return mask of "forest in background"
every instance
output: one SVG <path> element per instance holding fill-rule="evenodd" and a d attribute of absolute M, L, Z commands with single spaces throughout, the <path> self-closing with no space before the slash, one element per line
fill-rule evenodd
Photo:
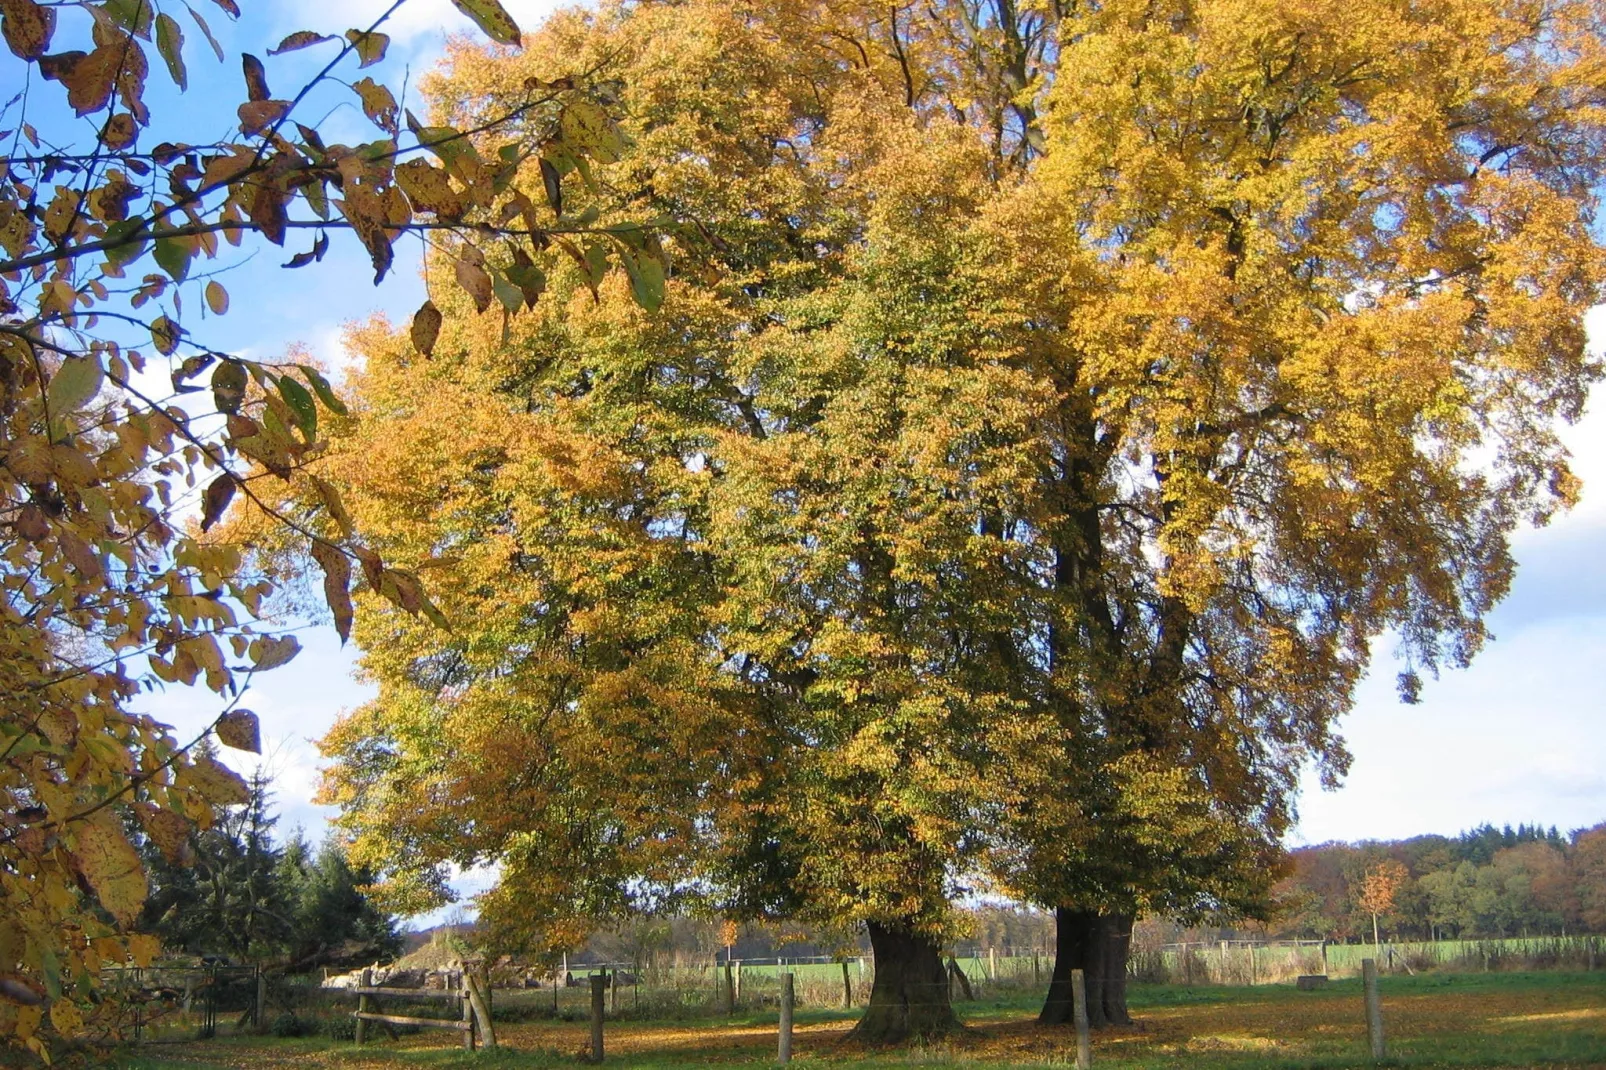
<path fill-rule="evenodd" d="M 1283 911 L 1269 929 L 1280 936 L 1321 937 L 1342 941 L 1373 937 L 1373 910 L 1366 904 L 1368 877 L 1378 898 L 1377 927 L 1384 936 L 1404 940 L 1560 935 L 1606 931 L 1606 827 L 1605 823 L 1564 835 L 1554 827 L 1484 825 L 1456 836 L 1424 835 L 1398 841 L 1324 844 L 1295 850 L 1291 855 L 1293 871 L 1277 889 Z"/>

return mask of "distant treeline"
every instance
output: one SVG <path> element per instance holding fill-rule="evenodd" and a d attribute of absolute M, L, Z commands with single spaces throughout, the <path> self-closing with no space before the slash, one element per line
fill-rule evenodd
<path fill-rule="evenodd" d="M 1373 936 L 1373 911 L 1367 907 L 1367 883 L 1384 886 L 1387 909 L 1378 911 L 1377 924 L 1384 936 L 1402 939 L 1533 936 L 1606 931 L 1606 824 L 1564 835 L 1554 827 L 1485 825 L 1454 837 L 1427 835 L 1399 841 L 1324 844 L 1292 851 L 1293 872 L 1277 889 L 1283 912 L 1266 927 L 1275 936 L 1320 937 L 1342 940 Z"/>

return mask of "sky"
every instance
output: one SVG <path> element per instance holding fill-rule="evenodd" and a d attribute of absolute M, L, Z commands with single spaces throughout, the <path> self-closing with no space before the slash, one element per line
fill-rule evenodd
<path fill-rule="evenodd" d="M 1485 822 L 1554 824 L 1565 831 L 1606 821 L 1606 736 L 1600 712 L 1606 688 L 1606 407 L 1605 386 L 1585 419 L 1565 435 L 1586 488 L 1581 506 L 1541 530 L 1524 530 L 1514 540 L 1518 569 L 1512 592 L 1489 619 L 1495 637 L 1470 667 L 1427 680 L 1418 706 L 1399 703 L 1387 640 L 1377 643 L 1373 668 L 1341 726 L 1354 758 L 1343 787 L 1328 793 L 1309 775 L 1291 845 L 1457 832 Z M 293 249 L 260 251 L 220 277 L 235 298 L 229 315 L 203 325 L 207 344 L 251 356 L 273 357 L 297 342 L 336 372 L 350 361 L 340 343 L 344 324 L 378 313 L 402 324 L 423 299 L 416 247 L 400 247 L 393 276 L 375 289 L 366 256 L 349 235 L 335 235 L 326 261 L 295 272 L 278 268 Z M 272 777 L 282 831 L 299 826 L 313 839 L 321 837 L 330 812 L 313 804 L 319 761 L 315 742 L 343 712 L 363 702 L 372 690 L 354 677 L 356 651 L 342 648 L 330 626 L 312 626 L 298 632 L 304 650 L 291 667 L 257 677 L 244 704 L 260 716 L 264 740 L 263 764 Z M 244 5 L 246 16 L 235 26 L 206 4 L 210 24 L 231 56 L 301 29 L 337 34 L 370 23 L 387 5 L 369 0 L 276 0 Z M 389 57 L 373 74 L 386 85 L 412 84 L 439 59 L 448 33 L 473 33 L 472 25 L 445 0 L 410 0 L 386 28 L 394 37 Z M 220 67 L 187 23 L 190 88 L 179 106 L 185 122 L 228 126 L 241 95 L 238 69 Z M 216 716 L 216 697 L 178 688 L 149 697 L 146 707 L 182 732 L 198 730 Z M 267 59 L 270 83 L 284 96 L 326 58 L 315 50 Z M 333 135 L 367 139 L 354 108 L 331 97 Z M 527 31 L 555 6 L 543 0 L 503 0 Z M 153 111 L 175 103 L 159 69 L 151 74 Z M 1606 346 L 1605 306 L 1590 314 L 1591 338 Z M 224 758 L 245 773 L 254 767 L 253 756 L 225 750 Z M 484 885 L 484 876 L 462 881 L 465 893 Z M 0 83 L 0 100 L 16 90 Z"/>

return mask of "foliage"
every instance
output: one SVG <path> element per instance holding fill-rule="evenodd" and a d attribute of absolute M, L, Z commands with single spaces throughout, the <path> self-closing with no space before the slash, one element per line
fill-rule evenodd
<path fill-rule="evenodd" d="M 1380 633 L 1399 636 L 1406 699 L 1423 672 L 1470 659 L 1510 575 L 1509 532 L 1569 504 L 1577 493 L 1555 427 L 1576 417 L 1599 368 L 1584 353 L 1581 314 L 1598 296 L 1603 261 L 1589 231 L 1600 173 L 1599 30 L 1591 4 L 1259 2 L 977 9 L 956 1 L 909 20 L 847 1 L 826 6 L 630 5 L 555 20 L 526 59 L 462 49 L 433 94 L 463 124 L 495 111 L 551 54 L 607 58 L 630 147 L 603 167 L 600 222 L 641 201 L 696 221 L 674 240 L 684 264 L 655 320 L 639 315 L 622 280 L 598 280 L 549 251 L 547 293 L 511 334 L 448 297 L 432 362 L 381 323 L 361 330 L 363 410 L 321 469 L 385 551 L 428 563 L 457 631 L 447 640 L 368 598 L 357 631 L 381 697 L 330 734 L 328 799 L 410 908 L 438 900 L 444 864 L 503 863 L 484 915 L 514 944 L 563 943 L 600 915 L 703 893 L 722 916 L 781 914 L 948 934 L 951 895 L 985 871 L 1026 898 L 1099 910 L 1262 911 L 1300 768 L 1314 760 L 1336 779 L 1347 761 L 1335 729 Z"/>
<path fill-rule="evenodd" d="M 11 140 L 0 184 L 0 506 L 10 536 L 0 553 L 0 695 L 0 885 L 8 908 L 0 921 L 0 1037 L 48 1059 L 48 1034 L 77 1035 L 101 1012 L 95 979 L 102 964 L 150 961 L 156 940 L 124 935 L 147 899 L 146 873 L 125 829 L 134 826 L 177 863 L 192 826 L 209 826 L 216 806 L 245 803 L 249 787 L 214 758 L 193 753 L 152 717 L 127 712 L 141 689 L 203 683 L 225 706 L 208 731 L 230 747 L 255 750 L 260 728 L 239 700 L 252 674 L 289 662 L 298 642 L 266 632 L 257 615 L 275 584 L 243 564 L 239 550 L 205 534 L 235 501 L 258 501 L 273 482 L 304 488 L 336 522 L 314 538 L 301 518 L 274 514 L 321 565 L 337 630 L 348 633 L 353 574 L 409 612 L 440 618 L 418 579 L 352 537 L 336 492 L 303 471 L 344 406 L 315 367 L 247 360 L 206 346 L 199 320 L 227 312 L 231 297 L 206 267 L 245 243 L 309 240 L 286 266 L 298 269 L 323 257 L 333 231 L 353 232 L 383 279 L 401 234 L 421 234 L 452 252 L 464 291 L 482 306 L 495 298 L 510 317 L 541 287 L 525 250 L 587 242 L 588 268 L 605 269 L 611 246 L 630 251 L 632 271 L 654 278 L 662 269 L 644 232 L 616 240 L 535 200 L 515 179 L 525 163 L 542 158 L 564 184 L 618 150 L 610 122 L 579 71 L 522 86 L 506 108 L 472 131 L 419 123 L 390 90 L 365 76 L 349 88 L 374 126 L 375 140 L 356 146 L 326 143 L 306 111 L 342 81 L 333 72 L 377 63 L 390 39 L 379 29 L 399 3 L 370 25 L 334 38 L 295 32 L 266 54 L 321 47 L 330 62 L 294 93 L 274 94 L 267 61 L 245 52 L 238 127 L 221 136 L 185 128 L 182 115 L 154 115 L 145 94 L 153 67 L 184 91 L 200 39 L 224 57 L 196 6 L 126 0 L 70 5 L 8 0 L 0 6 L 11 84 L 27 87 L 3 109 Z M 496 41 L 516 45 L 519 36 L 495 0 L 459 4 Z M 239 14 L 233 0 L 214 0 L 225 17 Z M 650 280 L 637 291 L 648 305 L 657 297 Z M 149 144 L 170 127 L 177 137 Z"/>
<path fill-rule="evenodd" d="M 1399 842 L 1354 846 L 1334 844 L 1294 851 L 1294 872 L 1278 887 L 1281 900 L 1289 907 L 1273 927 L 1283 933 L 1344 939 L 1365 931 L 1373 913 L 1364 893 L 1368 874 L 1392 871 L 1394 892 L 1390 905 L 1375 911 L 1382 929 L 1402 938 L 1426 939 L 1434 936 L 1491 937 L 1606 931 L 1606 917 L 1590 906 L 1601 901 L 1605 873 L 1598 864 L 1603 829 L 1578 830 L 1570 839 L 1537 827 L 1499 830 L 1485 826 L 1452 839 L 1432 835 Z"/>

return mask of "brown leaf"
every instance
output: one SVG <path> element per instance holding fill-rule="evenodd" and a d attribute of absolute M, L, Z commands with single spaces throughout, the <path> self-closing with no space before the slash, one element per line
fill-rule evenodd
<path fill-rule="evenodd" d="M 242 55 L 242 69 L 248 92 L 248 100 L 252 102 L 261 102 L 269 100 L 272 96 L 267 84 L 264 67 L 261 61 L 253 55 L 247 53 Z"/>
<path fill-rule="evenodd" d="M 353 536 L 353 525 L 350 517 L 336 488 L 318 476 L 308 475 L 326 510 L 339 527 L 344 538 L 349 539 Z"/>
<path fill-rule="evenodd" d="M 97 48 L 93 53 L 71 51 L 42 57 L 37 61 L 41 75 L 48 80 L 60 81 L 67 89 L 69 104 L 80 117 L 101 109 L 108 103 L 116 86 L 119 63 L 117 52 L 113 49 Z"/>
<path fill-rule="evenodd" d="M 290 102 L 282 100 L 261 100 L 241 104 L 237 109 L 241 132 L 248 136 L 255 136 L 270 128 L 283 117 L 290 107 Z"/>
<path fill-rule="evenodd" d="M 561 217 L 563 201 L 560 176 L 555 165 L 543 156 L 539 161 L 539 165 L 547 198 L 555 217 Z"/>
<path fill-rule="evenodd" d="M 222 285 L 215 280 L 209 280 L 203 293 L 208 306 L 215 315 L 222 315 L 227 312 L 229 305 L 229 298 L 227 292 Z"/>
<path fill-rule="evenodd" d="M 39 60 L 48 48 L 55 26 L 55 9 L 41 6 L 33 0 L 0 0 L 0 32 L 14 55 L 23 60 Z"/>
<path fill-rule="evenodd" d="M 216 5 L 227 13 L 231 18 L 239 19 L 241 12 L 235 0 L 212 0 Z"/>
<path fill-rule="evenodd" d="M 167 316 L 163 315 L 155 320 L 151 325 L 150 330 L 153 343 L 159 352 L 166 357 L 176 351 L 181 333 L 181 328 L 170 320 Z"/>
<path fill-rule="evenodd" d="M 13 523 L 13 527 L 17 535 L 29 542 L 38 542 L 49 536 L 50 530 L 48 519 L 43 510 L 36 504 L 30 502 L 22 507 Z"/>
<path fill-rule="evenodd" d="M 238 709 L 225 713 L 218 721 L 215 729 L 218 740 L 229 747 L 257 754 L 261 754 L 260 728 L 257 716 L 251 710 Z"/>
<path fill-rule="evenodd" d="M 131 146 L 137 138 L 138 128 L 132 116 L 126 113 L 119 113 L 108 120 L 102 136 L 105 146 L 115 152 Z"/>
<path fill-rule="evenodd" d="M 215 478 L 207 487 L 203 495 L 203 516 L 201 522 L 201 529 L 204 533 L 219 521 L 227 509 L 239 485 L 238 479 L 230 473 L 224 472 Z"/>
<path fill-rule="evenodd" d="M 387 207 L 381 195 L 367 182 L 349 185 L 344 200 L 340 204 L 341 210 L 357 235 L 369 251 L 375 271 L 375 283 L 382 281 L 390 266 L 393 257 L 392 240 L 386 226 Z"/>
<path fill-rule="evenodd" d="M 396 101 L 388 88 L 376 82 L 370 77 L 365 77 L 354 84 L 353 88 L 360 98 L 365 114 L 382 129 L 393 135 L 398 132 L 398 109 Z"/>
<path fill-rule="evenodd" d="M 413 317 L 410 330 L 412 343 L 417 351 L 425 357 L 431 357 L 443 322 L 443 316 L 432 301 L 426 300 Z"/>
<path fill-rule="evenodd" d="M 385 571 L 381 558 L 376 554 L 362 547 L 352 547 L 353 551 L 361 564 L 365 578 L 372 589 L 377 593 L 381 588 Z"/>
<path fill-rule="evenodd" d="M 349 639 L 354 617 L 354 610 L 350 595 L 351 571 L 350 559 L 337 546 L 317 538 L 312 545 L 312 555 L 324 572 L 323 588 L 326 601 L 333 615 L 335 626 L 343 644 Z"/>
<path fill-rule="evenodd" d="M 294 32 L 285 37 L 276 47 L 268 50 L 267 55 L 274 56 L 295 51 L 328 41 L 339 40 L 336 37 L 303 30 Z"/>
<path fill-rule="evenodd" d="M 253 665 L 260 670 L 267 670 L 284 665 L 294 658 L 300 651 L 300 645 L 294 636 L 271 637 L 263 636 L 253 641 L 250 650 Z"/>
<path fill-rule="evenodd" d="M 260 182 L 255 187 L 253 196 L 247 208 L 247 215 L 267 240 L 276 245 L 283 245 L 287 220 L 286 203 L 288 198 L 285 192 L 269 182 Z"/>
<path fill-rule="evenodd" d="M 478 312 L 482 313 L 490 306 L 494 293 L 493 280 L 483 267 L 467 258 L 459 258 L 455 264 L 454 269 L 457 280 L 464 290 L 470 295 L 476 306 Z"/>
<path fill-rule="evenodd" d="M 236 414 L 244 398 L 249 375 L 244 366 L 235 361 L 225 360 L 214 370 L 210 383 L 214 398 L 214 403 L 217 410 L 227 414 Z M 235 434 L 232 422 L 229 427 L 230 435 Z M 253 422 L 251 433 L 255 433 L 255 426 Z"/>

